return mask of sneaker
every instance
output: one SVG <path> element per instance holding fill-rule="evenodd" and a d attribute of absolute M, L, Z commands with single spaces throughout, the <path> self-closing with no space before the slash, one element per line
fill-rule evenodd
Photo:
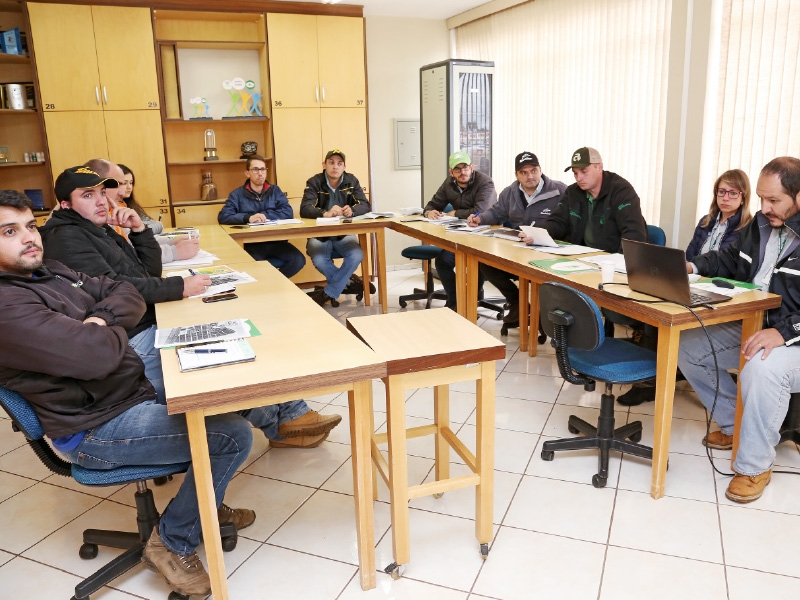
<path fill-rule="evenodd" d="M 344 294 L 358 294 L 363 293 L 364 289 L 363 279 L 357 275 L 353 274 L 350 278 L 350 281 L 343 291 Z M 376 293 L 376 289 L 375 285 L 371 282 L 369 282 L 369 286 L 370 294 Z"/>
<path fill-rule="evenodd" d="M 248 527 L 254 522 L 256 516 L 253 510 L 238 508 L 240 509 L 233 509 L 222 503 L 218 509 L 218 519 L 221 526 L 232 522 L 238 532 Z"/>
<path fill-rule="evenodd" d="M 727 435 L 720 431 L 713 431 L 708 434 L 708 436 L 703 438 L 702 443 L 705 446 L 712 449 L 723 450 L 731 450 L 733 442 L 733 435 Z"/>
<path fill-rule="evenodd" d="M 630 390 L 623 394 L 617 397 L 617 402 L 624 406 L 637 406 L 645 402 L 655 401 L 655 386 L 654 382 L 640 382 L 634 383 Z"/>
<path fill-rule="evenodd" d="M 320 289 L 315 289 L 315 291 L 308 294 L 318 305 L 323 306 L 329 301 L 333 307 L 339 307 L 339 302 L 335 299 L 329 296 L 324 290 L 324 288 L 318 288 Z"/>
<path fill-rule="evenodd" d="M 328 437 L 328 433 L 312 436 L 303 436 L 288 438 L 280 440 L 270 440 L 269 442 L 271 447 L 276 448 L 314 448 L 319 446 Z"/>
<path fill-rule="evenodd" d="M 341 415 L 336 414 L 328 415 L 322 415 L 312 409 L 298 418 L 292 421 L 280 424 L 278 429 L 279 433 L 282 438 L 289 438 L 305 436 L 316 436 L 329 433 L 335 427 L 340 423 L 342 419 Z"/>
<path fill-rule="evenodd" d="M 185 556 L 172 552 L 163 544 L 158 532 L 158 526 L 155 526 L 143 552 L 143 559 L 146 564 L 163 575 L 169 585 L 175 592 L 185 595 L 208 595 L 211 591 L 211 585 L 209 576 L 196 553 Z"/>
<path fill-rule="evenodd" d="M 771 477 L 771 469 L 758 475 L 750 476 L 736 474 L 729 484 L 725 495 L 730 500 L 739 503 L 748 503 L 756 500 L 761 497 L 766 486 L 770 483 Z"/>

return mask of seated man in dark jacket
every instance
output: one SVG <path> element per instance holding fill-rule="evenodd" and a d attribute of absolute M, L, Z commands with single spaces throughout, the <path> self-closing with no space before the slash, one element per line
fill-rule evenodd
<path fill-rule="evenodd" d="M 367 213 L 372 209 L 357 178 L 353 175 L 345 171 L 345 155 L 341 150 L 335 149 L 328 152 L 323 163 L 323 171 L 307 180 L 300 208 L 301 218 L 338 217 L 349 218 Z M 321 307 L 328 302 L 338 306 L 337 299 L 340 294 L 358 294 L 364 291 L 363 280 L 354 274 L 363 259 L 363 253 L 356 235 L 345 235 L 315 238 L 310 238 L 307 242 L 307 252 L 317 270 L 325 276 L 327 283 L 324 287 L 314 291 L 311 296 Z M 342 266 L 337 267 L 333 261 L 334 252 L 343 258 Z M 369 283 L 369 293 L 375 293 L 374 285 Z"/>
<path fill-rule="evenodd" d="M 166 406 L 157 403 L 155 391 L 144 375 L 144 365 L 128 344 L 126 329 L 134 328 L 147 309 L 143 298 L 130 283 L 80 274 L 55 261 L 43 261 L 42 243 L 28 199 L 17 191 L 0 190 L 0 314 L 0 384 L 23 395 L 31 404 L 52 444 L 72 462 L 96 470 L 128 465 L 156 465 L 192 461 L 184 415 L 168 415 Z M 166 578 L 171 588 L 183 594 L 210 594 L 210 579 L 195 551 L 200 542 L 199 509 L 191 466 L 174 499 L 165 509 L 146 546 L 143 558 Z M 227 508 L 222 502 L 229 481 L 247 457 L 252 443 L 252 430 L 246 419 L 236 413 L 206 417 L 210 463 L 220 522 L 232 522 L 241 530 L 256 519 L 253 510 Z"/>
<path fill-rule="evenodd" d="M 293 218 L 293 211 L 286 196 L 279 187 L 266 181 L 267 168 L 265 159 L 257 154 L 247 158 L 245 175 L 249 178 L 244 185 L 230 192 L 218 216 L 218 223 L 231 225 L 264 222 L 272 220 Z M 289 279 L 302 269 L 306 261 L 304 255 L 287 240 L 246 243 L 243 248 L 256 260 L 267 260 Z"/>
<path fill-rule="evenodd" d="M 200 293 L 210 285 L 210 278 L 204 274 L 188 277 L 161 277 L 161 252 L 151 230 L 145 227 L 136 211 L 130 208 L 120 208 L 109 218 L 104 186 L 115 187 L 117 180 L 103 178 L 84 166 L 64 170 L 56 179 L 55 194 L 61 208 L 55 212 L 42 229 L 46 257 L 59 261 L 73 269 L 91 276 L 103 276 L 133 284 L 148 304 L 140 321 L 129 328 L 130 344 L 144 362 L 146 375 L 156 389 L 160 401 L 165 403 L 165 396 L 160 352 L 155 347 L 155 303 L 177 300 Z M 272 405 L 249 411 L 248 417 L 252 424 L 262 430 L 273 446 L 312 447 L 319 445 L 342 419 L 340 415 L 323 416 L 309 408 L 303 400 Z M 128 242 L 111 228 L 110 223 L 130 229 Z"/>
<path fill-rule="evenodd" d="M 515 159 L 515 167 L 516 181 L 502 191 L 496 204 L 482 214 L 471 214 L 468 220 L 470 225 L 486 224 L 491 225 L 499 224 L 517 228 L 521 225 L 533 225 L 546 220 L 558 204 L 566 187 L 563 182 L 552 180 L 543 174 L 537 156 L 530 152 L 521 152 Z M 480 273 L 501 292 L 510 307 L 503 320 L 509 324 L 519 323 L 519 291 L 513 281 L 518 280 L 517 276 L 497 268 L 481 263 Z"/>

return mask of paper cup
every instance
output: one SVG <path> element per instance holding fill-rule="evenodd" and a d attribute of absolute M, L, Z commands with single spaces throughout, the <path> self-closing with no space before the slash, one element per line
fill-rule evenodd
<path fill-rule="evenodd" d="M 609 283 L 614 281 L 615 267 L 615 262 L 610 260 L 600 262 L 601 272 L 601 277 L 602 283 Z"/>

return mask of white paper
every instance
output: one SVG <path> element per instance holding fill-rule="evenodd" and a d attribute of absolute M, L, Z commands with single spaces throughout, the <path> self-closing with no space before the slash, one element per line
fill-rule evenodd
<path fill-rule="evenodd" d="M 618 253 L 614 254 L 600 255 L 591 257 L 587 257 L 580 259 L 581 261 L 594 264 L 600 266 L 602 263 L 610 261 L 614 262 L 614 270 L 618 273 L 626 274 L 626 267 L 623 255 Z"/>
<path fill-rule="evenodd" d="M 734 296 L 743 293 L 753 291 L 752 289 L 736 286 L 733 289 L 716 286 L 712 283 L 695 283 L 690 286 L 690 291 L 699 292 L 711 292 L 727 296 Z"/>
<path fill-rule="evenodd" d="M 245 319 L 232 320 L 164 329 L 157 329 L 156 333 L 155 348 L 191 345 L 207 342 L 213 342 L 250 337 L 250 328 Z"/>
<path fill-rule="evenodd" d="M 353 220 L 378 219 L 379 218 L 392 218 L 396 216 L 394 212 L 369 212 L 362 215 L 357 216 L 353 217 Z"/>
<path fill-rule="evenodd" d="M 189 348 L 179 348 L 177 352 L 181 371 L 188 371 L 224 365 L 251 361 L 255 359 L 255 353 L 249 343 L 243 338 L 229 341 L 202 345 Z M 225 352 L 201 353 L 192 352 L 197 349 L 210 350 L 208 349 L 223 350 Z"/>
<path fill-rule="evenodd" d="M 444 225 L 450 223 L 450 222 L 460 220 L 453 215 L 443 215 L 438 219 L 425 218 L 424 220 L 430 223 Z"/>
<path fill-rule="evenodd" d="M 518 244 L 518 246 L 553 255 L 566 256 L 594 253 L 598 252 L 597 248 L 593 248 L 577 245 L 558 245 L 557 247 L 537 246 L 532 246 L 524 244 Z"/>
<path fill-rule="evenodd" d="M 200 249 L 197 255 L 191 258 L 183 260 L 178 260 L 162 265 L 163 269 L 175 269 L 197 267 L 208 266 L 212 265 L 214 261 L 219 260 L 218 257 L 202 249 Z"/>
<path fill-rule="evenodd" d="M 546 247 L 558 247 L 558 245 L 552 238 L 546 229 L 523 225 L 519 227 L 525 235 L 533 239 L 533 246 Z"/>
<path fill-rule="evenodd" d="M 255 227 L 276 225 L 297 224 L 301 224 L 304 222 L 299 219 L 290 218 L 292 219 L 284 219 L 268 220 L 264 222 L 259 222 L 249 223 L 249 227 Z"/>
<path fill-rule="evenodd" d="M 337 217 L 330 217 L 326 218 L 324 217 L 320 217 L 316 219 L 316 225 L 332 225 L 339 224 L 341 218 Z"/>
<path fill-rule="evenodd" d="M 488 230 L 491 227 L 488 225 L 480 225 L 472 227 L 467 225 L 463 225 L 465 226 L 454 227 L 446 229 L 449 232 L 458 233 L 475 234 L 479 235 Z"/>
<path fill-rule="evenodd" d="M 406 216 L 417 215 L 417 214 L 422 215 L 423 211 L 422 207 L 408 207 L 404 208 L 400 208 L 399 211 L 402 215 Z"/>

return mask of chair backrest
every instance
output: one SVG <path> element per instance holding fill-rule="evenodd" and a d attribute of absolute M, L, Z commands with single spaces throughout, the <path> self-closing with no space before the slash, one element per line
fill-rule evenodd
<path fill-rule="evenodd" d="M 44 431 L 38 418 L 33 409 L 26 399 L 17 393 L 0 386 L 0 403 L 9 415 L 17 428 L 21 431 L 28 440 L 38 440 L 44 438 Z"/>
<path fill-rule="evenodd" d="M 563 284 L 548 281 L 540 286 L 540 319 L 544 332 L 550 337 L 555 339 L 558 321 L 571 318 L 572 322 L 575 326 L 566 326 L 566 346 L 573 349 L 590 351 L 596 349 L 602 345 L 605 339 L 603 320 L 599 309 L 595 302 L 585 294 Z"/>
<path fill-rule="evenodd" d="M 666 236 L 664 230 L 657 226 L 647 224 L 647 230 L 648 236 L 651 243 L 662 247 L 666 245 Z"/>

